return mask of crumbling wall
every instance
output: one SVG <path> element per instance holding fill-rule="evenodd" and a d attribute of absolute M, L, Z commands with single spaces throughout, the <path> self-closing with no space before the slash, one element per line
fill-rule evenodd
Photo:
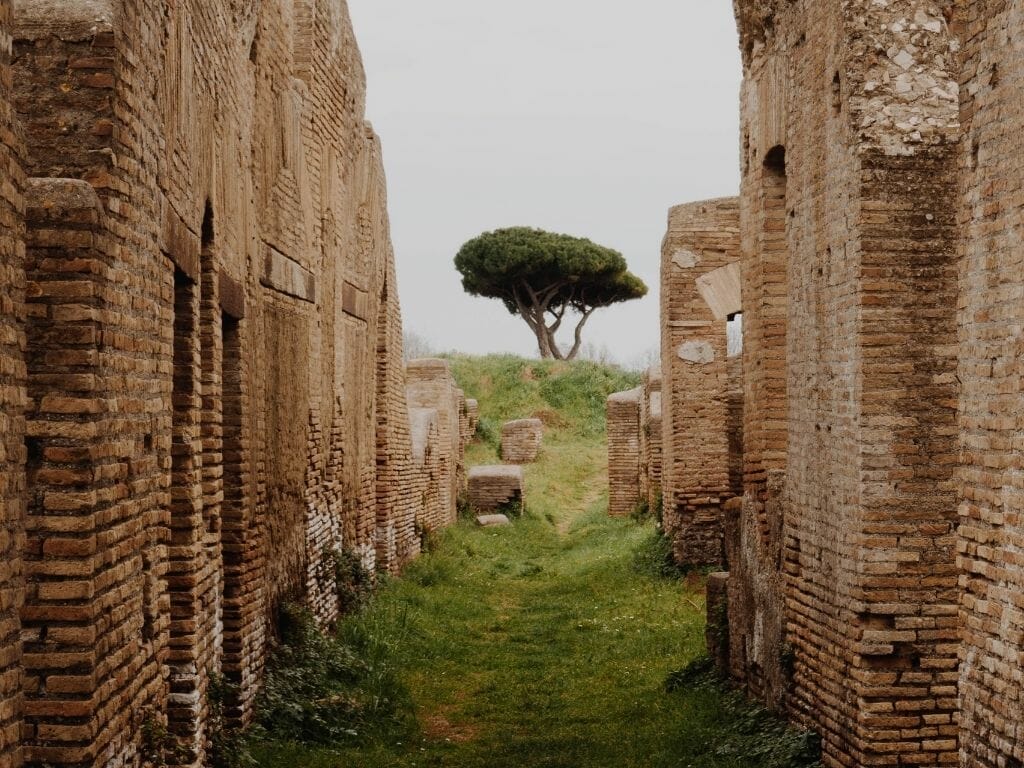
<path fill-rule="evenodd" d="M 607 400 L 606 407 L 608 450 L 609 502 L 609 515 L 621 517 L 629 516 L 637 512 L 641 499 L 641 417 L 642 387 L 624 392 L 612 394 Z"/>
<path fill-rule="evenodd" d="M 641 451 L 641 497 L 651 511 L 659 510 L 662 502 L 662 375 L 660 367 L 656 365 L 645 371 L 642 384 L 643 394 L 641 405 L 641 420 L 640 429 Z"/>
<path fill-rule="evenodd" d="M 754 691 L 823 735 L 826 765 L 956 764 L 956 651 L 952 468 L 956 431 L 954 202 L 955 198 L 956 89 L 951 77 L 956 48 L 939 7 L 927 4 L 776 2 L 738 0 L 736 5 L 744 54 L 741 214 L 744 306 L 744 501 L 731 528 L 729 602 L 732 659 Z"/>
<path fill-rule="evenodd" d="M 962 593 L 959 620 L 962 639 L 960 681 L 961 765 L 970 768 L 1024 765 L 1024 683 L 1020 674 L 1024 654 L 1024 516 L 1024 485 L 1019 471 L 1021 404 L 1020 338 L 1024 309 L 1021 299 L 1024 211 L 1019 203 L 1024 175 L 1024 150 L 1020 132 L 1024 118 L 1024 65 L 1019 46 L 1024 30 L 1024 10 L 1020 2 L 963 2 L 963 63 L 960 112 L 964 131 L 960 162 L 961 182 L 960 359 L 960 464 L 957 474 L 959 510 L 958 560 Z"/>
<path fill-rule="evenodd" d="M 674 207 L 669 213 L 668 230 L 662 248 L 662 273 L 663 469 L 663 515 L 665 532 L 672 542 L 677 562 L 692 565 L 721 565 L 723 558 L 721 513 L 730 492 L 728 472 L 727 334 L 725 321 L 716 319 L 698 289 L 697 278 L 739 260 L 739 206 L 735 197 Z"/>
<path fill-rule="evenodd" d="M 226 714 L 244 722 L 250 715 L 277 609 L 285 600 L 302 602 L 324 623 L 339 612 L 332 551 L 351 548 L 368 568 L 394 571 L 420 550 L 416 522 L 424 500 L 416 471 L 401 357 L 401 327 L 379 142 L 364 120 L 365 79 L 346 8 L 341 0 L 247 4 L 189 1 L 167 5 L 140 0 L 22 0 L 11 27 L 10 6 L 0 1 L 0 39 L 14 39 L 13 77 L 0 60 L 5 188 L 0 204 L 5 226 L 0 253 L 6 288 L 7 353 L 25 347 L 24 357 L 7 363 L 0 408 L 10 445 L 0 472 L 16 471 L 27 452 L 26 473 L 9 478 L 7 630 L 1 727 L 10 759 L 57 765 L 137 765 L 144 732 L 165 723 L 184 749 L 174 759 L 192 765 L 205 760 L 210 681 L 221 674 L 238 688 Z M 19 145 L 9 101 L 26 129 L 27 148 L 29 312 L 23 319 Z M 458 426 L 448 433 L 451 488 L 458 484 L 462 443 Z M 27 438 L 20 434 L 27 379 Z M 21 556 L 31 579 L 22 593 Z"/>
<path fill-rule="evenodd" d="M 465 485 L 464 448 L 468 438 L 470 418 L 464 393 L 457 387 L 447 360 L 428 358 L 410 361 L 407 365 L 407 398 L 410 409 L 433 411 L 436 419 L 437 443 L 429 448 L 436 455 L 438 476 L 436 503 L 432 494 L 427 505 L 423 504 L 416 515 L 422 533 L 428 533 L 449 525 L 457 519 L 459 497 Z"/>

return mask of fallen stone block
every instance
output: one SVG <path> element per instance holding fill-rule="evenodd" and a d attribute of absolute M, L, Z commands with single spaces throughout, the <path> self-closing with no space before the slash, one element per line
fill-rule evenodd
<path fill-rule="evenodd" d="M 501 455 L 504 462 L 508 464 L 525 464 L 532 463 L 536 460 L 543 441 L 543 422 L 539 419 L 534 418 L 513 421 L 506 423 L 502 430 Z"/>
<path fill-rule="evenodd" d="M 520 516 L 524 510 L 524 474 L 521 466 L 500 466 L 478 466 L 470 469 L 468 480 L 468 492 L 469 502 L 473 510 L 479 513 L 493 513 Z"/>
<path fill-rule="evenodd" d="M 511 525 L 511 521 L 507 515 L 501 514 L 492 514 L 488 515 L 481 515 L 476 518 L 477 524 L 482 527 L 501 527 Z"/>

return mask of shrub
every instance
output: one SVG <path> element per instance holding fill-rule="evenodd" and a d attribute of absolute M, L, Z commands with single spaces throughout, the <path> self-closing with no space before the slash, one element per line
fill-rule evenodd
<path fill-rule="evenodd" d="M 372 593 L 375 582 L 373 573 L 365 567 L 361 556 L 353 550 L 347 549 L 326 548 L 324 555 L 324 560 L 330 564 L 342 612 L 351 612 L 364 605 Z"/>

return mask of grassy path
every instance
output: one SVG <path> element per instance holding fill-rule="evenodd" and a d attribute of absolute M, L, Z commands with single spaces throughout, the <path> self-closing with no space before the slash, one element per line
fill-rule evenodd
<path fill-rule="evenodd" d="M 360 620 L 384 644 L 411 696 L 418 725 L 401 737 L 385 736 L 358 747 L 311 749 L 283 742 L 262 749 L 259 762 L 267 766 L 354 768 L 449 766 L 453 768 L 648 768 L 786 766 L 799 764 L 755 755 L 766 720 L 755 716 L 739 728 L 733 720 L 745 711 L 710 685 L 670 694 L 664 689 L 667 677 L 701 654 L 703 643 L 702 590 L 699 580 L 668 579 L 658 572 L 663 554 L 652 524 L 608 519 L 604 437 L 567 427 L 550 429 L 541 461 L 528 469 L 528 514 L 510 528 L 481 530 L 466 521 L 441 535 L 430 552 L 382 590 Z M 472 449 L 471 464 L 495 461 L 493 448 L 479 444 Z"/>

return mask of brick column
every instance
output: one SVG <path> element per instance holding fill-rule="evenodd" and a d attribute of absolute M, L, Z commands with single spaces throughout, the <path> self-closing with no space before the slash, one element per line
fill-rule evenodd
<path fill-rule="evenodd" d="M 607 418 L 609 496 L 609 514 L 618 517 L 628 517 L 636 512 L 641 500 L 641 423 L 640 412 L 642 397 L 642 389 L 638 388 L 630 391 L 613 394 L 608 398 L 606 407 Z"/>
<path fill-rule="evenodd" d="M 725 320 L 717 320 L 698 290 L 697 278 L 739 260 L 739 207 L 735 197 L 677 206 L 670 211 L 668 232 L 664 240 L 662 262 L 663 472 L 665 533 L 672 539 L 676 561 L 689 565 L 721 565 L 723 558 L 721 517 L 723 504 L 730 496 L 728 466 L 727 337 Z"/>

